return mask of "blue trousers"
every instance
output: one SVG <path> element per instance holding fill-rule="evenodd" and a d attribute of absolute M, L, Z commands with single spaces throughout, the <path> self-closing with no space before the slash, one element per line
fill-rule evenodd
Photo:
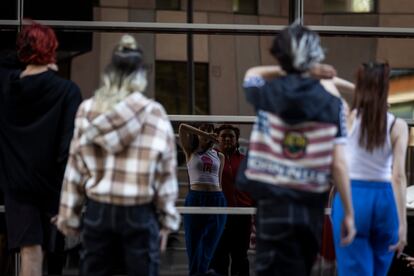
<path fill-rule="evenodd" d="M 224 229 L 226 221 L 226 215 L 222 215 L 208 214 L 204 215 L 184 214 L 184 222 L 185 236 L 189 267 L 189 275 L 201 275 L 207 272 L 212 258 Z M 190 190 L 186 198 L 185 206 L 225 207 L 227 205 L 223 192 L 196 191 Z"/>
<path fill-rule="evenodd" d="M 389 252 L 389 246 L 398 242 L 398 216 L 393 192 L 391 183 L 387 182 L 377 182 L 371 181 L 351 180 L 352 195 L 352 199 L 355 215 L 355 221 L 357 233 L 353 242 L 347 246 L 340 246 L 340 240 L 341 226 L 344 215 L 342 204 L 338 194 L 335 196 L 332 213 L 334 240 L 337 262 L 338 273 L 340 276 L 355 275 L 355 276 L 386 275 L 390 267 L 395 252 Z"/>

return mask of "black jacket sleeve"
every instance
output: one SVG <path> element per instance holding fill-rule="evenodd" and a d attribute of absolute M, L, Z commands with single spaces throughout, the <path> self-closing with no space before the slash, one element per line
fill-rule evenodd
<path fill-rule="evenodd" d="M 82 101 L 81 93 L 79 88 L 75 83 L 70 82 L 70 88 L 65 98 L 64 102 L 64 106 L 62 110 L 62 114 L 60 127 L 58 152 L 57 161 L 58 174 L 57 175 L 57 185 L 61 186 L 68 158 L 70 142 L 73 136 L 75 116 L 79 106 Z"/>

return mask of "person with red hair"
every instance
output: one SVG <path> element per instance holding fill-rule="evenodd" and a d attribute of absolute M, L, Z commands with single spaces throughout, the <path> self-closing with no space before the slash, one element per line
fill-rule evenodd
<path fill-rule="evenodd" d="M 81 94 L 77 85 L 70 81 L 63 79 L 56 74 L 56 51 L 58 44 L 54 31 L 49 27 L 34 23 L 23 28 L 17 39 L 17 54 L 19 61 L 26 66 L 23 70 L 14 69 L 8 70 L 6 76 L 2 75 L 2 84 L 0 92 L 0 184 L 4 193 L 8 239 L 8 245 L 10 249 L 20 251 L 21 257 L 21 275 L 42 275 L 43 250 L 49 251 L 56 247 L 56 240 L 50 237 L 56 237 L 57 229 L 50 223 L 50 219 L 57 213 L 60 196 L 61 185 L 67 160 L 70 141 L 73 135 L 74 121 L 75 115 L 81 100 Z"/>
<path fill-rule="evenodd" d="M 17 39 L 18 55 L 21 62 L 28 65 L 28 67 L 39 66 L 44 66 L 50 64 L 54 64 L 56 61 L 56 50 L 58 46 L 58 42 L 54 32 L 51 28 L 35 23 L 23 29 Z"/>

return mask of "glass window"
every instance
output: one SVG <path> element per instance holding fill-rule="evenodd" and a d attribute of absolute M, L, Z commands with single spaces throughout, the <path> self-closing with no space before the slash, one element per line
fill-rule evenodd
<path fill-rule="evenodd" d="M 413 119 L 414 109 L 414 69 L 392 69 L 390 79 L 390 85 L 388 101 L 391 106 L 391 112 L 397 116 L 403 118 L 409 119 Z"/>
<path fill-rule="evenodd" d="M 156 9 L 167 10 L 180 10 L 181 6 L 181 0 L 157 0 L 156 3 Z"/>
<path fill-rule="evenodd" d="M 187 62 L 177 61 L 156 61 L 155 76 L 155 96 L 157 100 L 162 103 L 169 114 L 189 114 L 189 104 L 187 82 Z M 209 113 L 208 63 L 195 63 L 195 105 L 194 109 L 196 114 L 204 115 Z"/>
<path fill-rule="evenodd" d="M 4 1 L 4 0 L 0 2 L 0 19 L 3 20 L 12 20 L 17 19 L 17 2 L 16 0 L 12 0 Z"/>
<path fill-rule="evenodd" d="M 233 12 L 243 14 L 257 14 L 257 0 L 233 0 Z"/>
<path fill-rule="evenodd" d="M 374 12 L 375 6 L 375 0 L 324 0 L 324 11 L 328 13 L 337 13 L 335 12 L 344 13 L 369 13 Z"/>

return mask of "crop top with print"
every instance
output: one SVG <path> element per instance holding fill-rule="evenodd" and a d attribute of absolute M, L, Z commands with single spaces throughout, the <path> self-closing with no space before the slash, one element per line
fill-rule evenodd
<path fill-rule="evenodd" d="M 210 184 L 216 186 L 220 185 L 219 177 L 220 169 L 220 159 L 217 151 L 213 149 L 210 149 L 203 153 L 194 152 L 191 156 L 191 158 L 187 164 L 189 179 L 191 184 Z"/>

